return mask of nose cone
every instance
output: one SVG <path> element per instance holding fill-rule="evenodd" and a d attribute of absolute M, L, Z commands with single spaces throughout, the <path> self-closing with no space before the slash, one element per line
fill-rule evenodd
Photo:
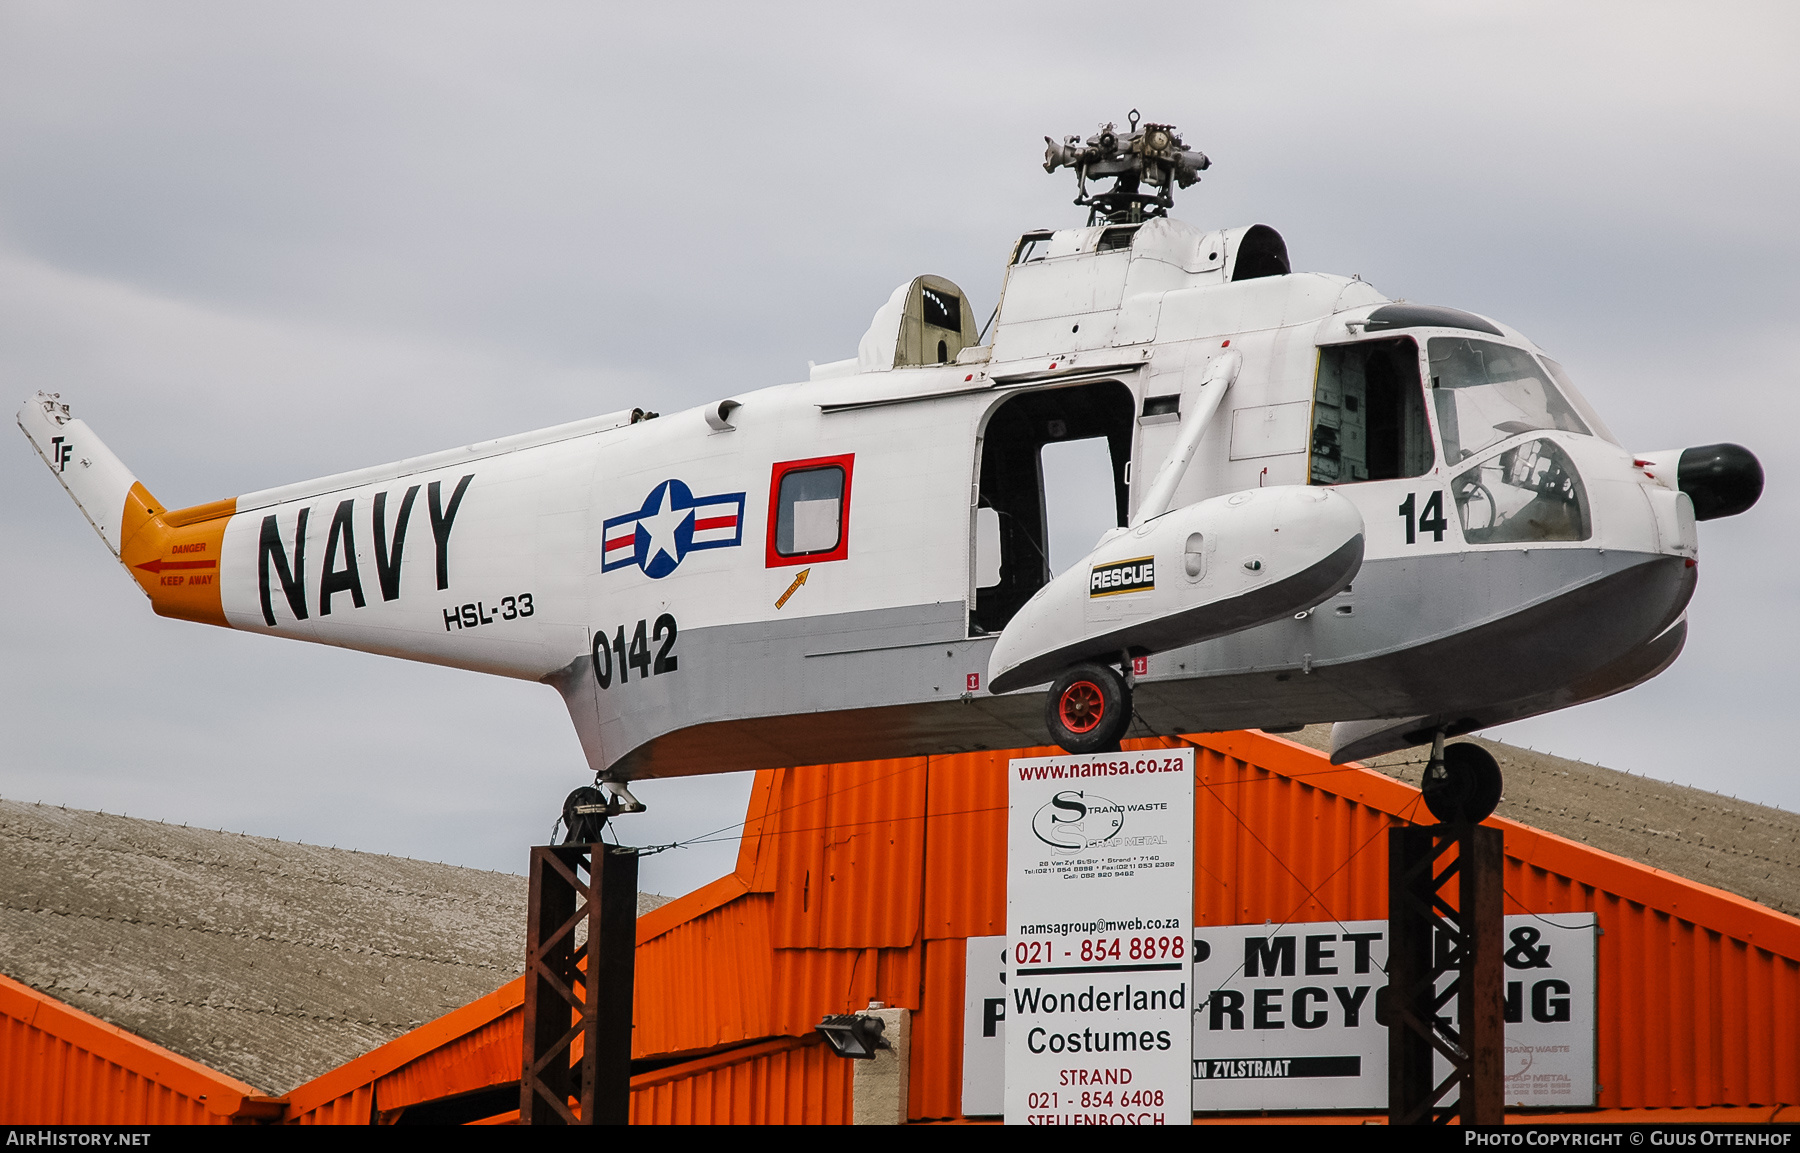
<path fill-rule="evenodd" d="M 1755 505 L 1763 490 L 1764 475 L 1758 459 L 1748 450 L 1735 444 L 1720 444 L 1684 449 L 1679 459 L 1677 474 L 1679 490 L 1690 497 L 1697 521 L 1737 515 Z"/>

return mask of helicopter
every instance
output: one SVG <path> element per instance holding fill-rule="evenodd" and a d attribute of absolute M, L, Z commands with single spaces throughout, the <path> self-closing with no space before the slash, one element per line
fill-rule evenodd
<path fill-rule="evenodd" d="M 1134 109 L 1126 126 L 1047 142 L 1044 170 L 1073 169 L 1087 224 L 1020 234 L 986 325 L 958 285 L 917 275 L 877 309 L 852 358 L 811 366 L 805 380 L 733 394 L 679 413 L 628 410 L 182 509 L 162 504 L 56 393 L 26 400 L 17 423 L 159 615 L 540 682 L 560 692 L 610 812 L 636 810 L 630 780 L 1054 743 L 1071 752 L 1113 751 L 1126 736 L 1331 724 L 1334 764 L 1429 743 L 1428 802 L 1466 820 L 1499 797 L 1498 770 L 1478 746 L 1445 739 L 1622 692 L 1667 668 L 1681 652 L 1697 575 L 1698 521 L 1745 512 L 1762 493 L 1761 464 L 1737 444 L 1633 452 L 1617 442 L 1559 363 L 1506 323 L 1454 308 L 1391 300 L 1360 278 L 1292 271 L 1284 238 L 1265 223 L 1207 230 L 1168 214 L 1211 163 L 1170 125 L 1143 122 Z M 1115 524 L 1071 567 L 1052 573 L 1045 512 L 1045 448 L 1078 440 L 1104 443 Z"/>

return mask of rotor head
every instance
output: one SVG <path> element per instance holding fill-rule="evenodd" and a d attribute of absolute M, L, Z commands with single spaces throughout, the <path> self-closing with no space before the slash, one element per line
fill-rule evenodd
<path fill-rule="evenodd" d="M 1053 173 L 1062 166 L 1075 169 L 1079 189 L 1074 204 L 1090 207 L 1089 225 L 1135 223 L 1154 216 L 1165 216 L 1173 203 L 1173 189 L 1191 187 L 1211 162 L 1201 151 L 1187 149 L 1174 125 L 1139 122 L 1139 111 L 1132 109 L 1125 133 L 1110 121 L 1085 140 L 1070 134 L 1060 143 L 1048 136 L 1044 170 Z M 1112 178 L 1112 187 L 1090 195 L 1086 185 L 1089 179 Z"/>

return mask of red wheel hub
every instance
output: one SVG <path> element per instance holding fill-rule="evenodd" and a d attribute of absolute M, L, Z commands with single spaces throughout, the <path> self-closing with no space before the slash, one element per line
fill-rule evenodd
<path fill-rule="evenodd" d="M 1070 684 L 1063 692 L 1058 702 L 1058 715 L 1063 725 L 1072 733 L 1084 734 L 1093 730 L 1101 723 L 1106 711 L 1104 696 L 1099 687 L 1091 681 L 1081 680 Z"/>

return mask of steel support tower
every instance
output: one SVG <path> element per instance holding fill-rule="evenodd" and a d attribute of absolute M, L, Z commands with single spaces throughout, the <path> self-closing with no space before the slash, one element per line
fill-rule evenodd
<path fill-rule="evenodd" d="M 1389 832 L 1389 993 L 1387 1019 L 1389 1038 L 1389 1122 L 1394 1125 L 1448 1124 L 1454 1118 L 1464 1125 L 1503 1125 L 1502 831 L 1477 824 L 1396 827 Z M 1434 1057 L 1442 1057 L 1451 1071 L 1440 1083 L 1435 1076 Z M 1454 1001 L 1454 1020 L 1444 1011 Z"/>
<path fill-rule="evenodd" d="M 519 1123 L 558 1125 L 625 1124 L 629 1121 L 631 1048 L 638 862 L 636 850 L 596 843 L 531 848 Z"/>

